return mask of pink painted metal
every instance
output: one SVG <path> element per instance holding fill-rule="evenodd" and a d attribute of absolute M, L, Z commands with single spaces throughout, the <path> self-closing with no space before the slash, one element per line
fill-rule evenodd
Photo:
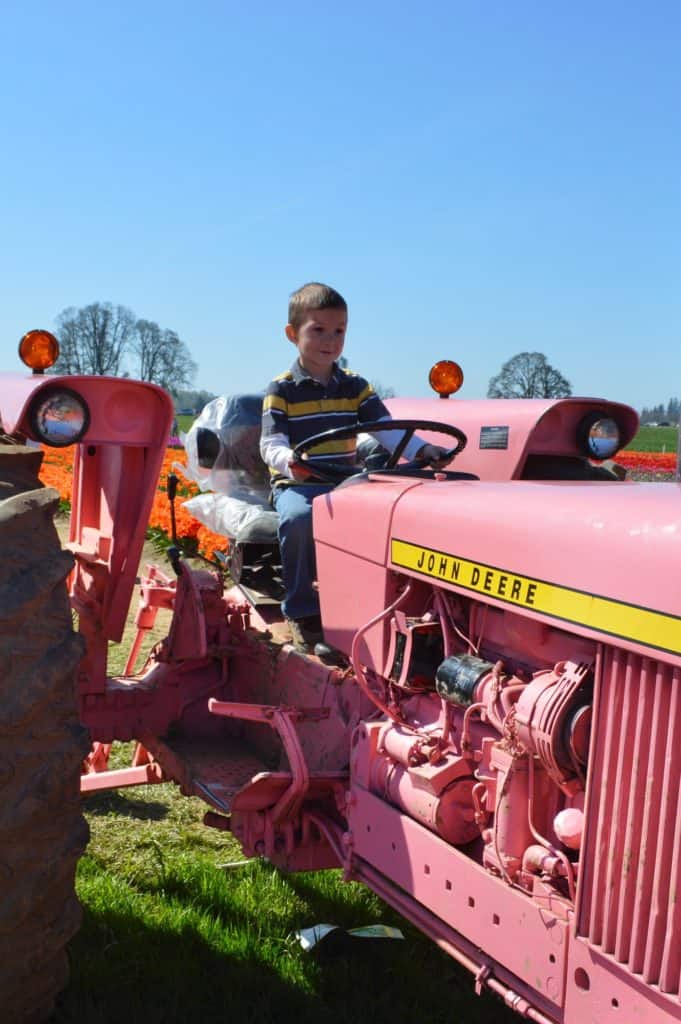
<path fill-rule="evenodd" d="M 89 649 L 80 672 L 81 712 L 95 742 L 82 783 L 83 791 L 169 779 L 210 805 L 205 824 L 236 835 L 247 855 L 264 855 L 287 871 L 342 866 L 346 877 L 363 880 L 474 974 L 476 988 L 489 987 L 520 1015 L 539 1024 L 641 1020 L 651 1024 L 681 1022 L 681 808 L 681 594 L 678 571 L 681 536 L 680 487 L 569 479 L 580 456 L 577 425 L 592 411 L 618 419 L 624 442 L 636 431 L 636 413 L 614 403 L 586 399 L 528 402 L 393 400 L 392 414 L 456 424 L 470 436 L 456 466 L 481 480 L 370 475 L 317 500 L 313 515 L 325 639 L 340 652 L 333 666 L 291 648 L 279 607 L 256 602 L 245 587 L 226 589 L 220 574 L 179 565 L 174 579 L 151 567 L 141 581 L 136 635 L 123 676 L 106 676 L 106 644 L 120 635 L 167 430 L 169 407 L 154 388 L 69 378 L 98 408 L 92 434 L 78 448 L 72 539 L 78 566 L 71 593 Z M 173 613 L 168 635 L 139 666 L 141 641 L 161 607 Z M 20 434 L 33 384 L 22 378 L 1 412 Z M 130 737 L 139 742 L 132 766 L 107 772 L 109 744 Z M 560 482 L 528 479 L 548 466 Z"/>
<path fill-rule="evenodd" d="M 436 481 L 407 486 L 398 497 L 386 493 L 386 507 L 381 509 L 382 486 L 375 489 L 370 530 L 375 536 L 381 523 L 382 533 L 376 549 L 390 549 L 384 574 L 372 561 L 366 568 L 372 599 L 384 592 L 386 605 L 394 598 L 396 569 L 463 595 L 481 595 L 486 606 L 504 608 L 547 624 L 564 625 L 585 637 L 613 636 L 630 649 L 672 657 L 681 655 L 681 628 L 677 619 L 681 601 L 681 576 L 668 570 L 681 556 L 679 485 L 664 484 L 607 486 L 597 483 L 497 483 Z M 364 595 L 338 594 L 332 580 L 353 578 L 366 563 L 356 555 L 354 539 L 361 549 L 366 522 L 356 513 L 359 494 L 373 488 L 372 482 L 336 491 L 315 507 L 315 533 L 323 617 L 332 643 L 349 652 L 349 641 L 367 619 Z M 386 669 L 387 633 L 378 626 L 365 639 L 371 666 L 382 672 Z M 560 588 L 540 607 L 537 602 L 537 583 Z M 335 526 L 355 520 L 355 530 L 339 532 Z"/>
<path fill-rule="evenodd" d="M 486 480 L 507 480 L 520 478 L 533 458 L 544 456 L 563 457 L 581 455 L 577 439 L 579 422 L 597 407 L 603 416 L 616 418 L 621 425 L 624 446 L 633 438 L 638 427 L 638 419 L 633 410 L 618 403 L 586 398 L 544 399 L 513 399 L 468 401 L 455 398 L 447 401 L 430 399 L 394 398 L 385 402 L 393 417 L 441 421 L 456 426 L 468 436 L 468 444 L 456 461 L 456 469 L 471 472 Z M 485 432 L 493 429 L 506 432 L 507 444 L 497 440 L 496 446 L 485 447 Z M 448 446 L 445 435 L 424 435 L 425 439 Z"/>
<path fill-rule="evenodd" d="M 152 762 L 148 764 L 121 769 L 115 769 L 85 774 L 81 780 L 81 793 L 88 793 L 111 788 L 122 788 L 144 784 L 160 783 L 167 781 L 158 763 Z"/>

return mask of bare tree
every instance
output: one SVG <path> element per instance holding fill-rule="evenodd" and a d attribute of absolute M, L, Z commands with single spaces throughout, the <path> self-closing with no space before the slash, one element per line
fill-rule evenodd
<path fill-rule="evenodd" d="M 175 395 L 179 390 L 190 386 L 195 376 L 197 368 L 185 344 L 176 333 L 168 329 L 161 329 L 157 323 L 141 319 L 137 323 L 132 348 L 138 360 L 135 374 L 140 379 L 158 384 Z"/>
<path fill-rule="evenodd" d="M 136 323 L 135 339 L 133 343 L 133 349 L 138 359 L 136 376 L 143 380 L 157 382 L 157 374 L 161 371 L 163 363 L 163 333 L 157 323 L 140 318 Z"/>
<path fill-rule="evenodd" d="M 135 330 L 135 318 L 131 311 L 124 307 L 105 302 L 92 304 L 77 310 L 72 307 L 65 309 L 57 319 L 60 348 L 60 356 L 56 366 L 57 371 L 66 374 L 89 374 L 118 376 L 122 374 L 125 358 Z"/>
<path fill-rule="evenodd" d="M 60 354 L 56 367 L 57 372 L 65 374 L 87 374 L 121 376 L 131 376 L 158 384 L 173 393 L 192 384 L 197 368 L 185 343 L 172 330 L 160 328 L 157 323 L 144 319 L 139 319 L 126 307 L 105 302 L 92 304 L 81 309 L 67 308 L 57 318 Z"/>
<path fill-rule="evenodd" d="M 491 398 L 527 398 L 550 397 L 566 397 L 572 394 L 571 385 L 561 373 L 549 364 L 545 356 L 537 352 L 521 352 L 503 364 L 500 373 L 490 379 L 487 395 Z"/>

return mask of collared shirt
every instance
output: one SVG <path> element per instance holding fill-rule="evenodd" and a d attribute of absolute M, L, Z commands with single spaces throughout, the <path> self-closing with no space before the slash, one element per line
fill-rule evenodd
<path fill-rule="evenodd" d="M 290 370 L 274 379 L 267 388 L 263 404 L 263 417 L 260 449 L 263 459 L 269 466 L 273 485 L 296 483 L 291 477 L 288 465 L 294 446 L 311 437 L 334 428 L 390 418 L 390 414 L 369 383 L 357 374 L 341 368 L 335 363 L 328 383 L 324 384 L 311 376 L 296 360 Z M 322 465 L 331 462 L 353 466 L 356 461 L 356 438 L 324 442 L 309 452 L 310 462 Z"/>

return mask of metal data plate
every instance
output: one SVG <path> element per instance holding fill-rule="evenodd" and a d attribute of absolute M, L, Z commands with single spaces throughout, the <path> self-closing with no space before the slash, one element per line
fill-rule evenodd
<path fill-rule="evenodd" d="M 480 430 L 480 440 L 479 445 L 480 449 L 491 449 L 504 450 L 508 448 L 509 438 L 509 425 L 490 425 L 488 426 L 482 426 Z"/>

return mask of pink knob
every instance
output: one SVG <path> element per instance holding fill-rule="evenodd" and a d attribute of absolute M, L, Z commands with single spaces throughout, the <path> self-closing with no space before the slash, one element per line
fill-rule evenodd
<path fill-rule="evenodd" d="M 576 850 L 580 848 L 582 837 L 584 821 L 584 816 L 582 811 L 576 808 L 566 808 L 558 813 L 554 819 L 554 829 L 557 836 L 562 843 L 569 848 Z"/>

